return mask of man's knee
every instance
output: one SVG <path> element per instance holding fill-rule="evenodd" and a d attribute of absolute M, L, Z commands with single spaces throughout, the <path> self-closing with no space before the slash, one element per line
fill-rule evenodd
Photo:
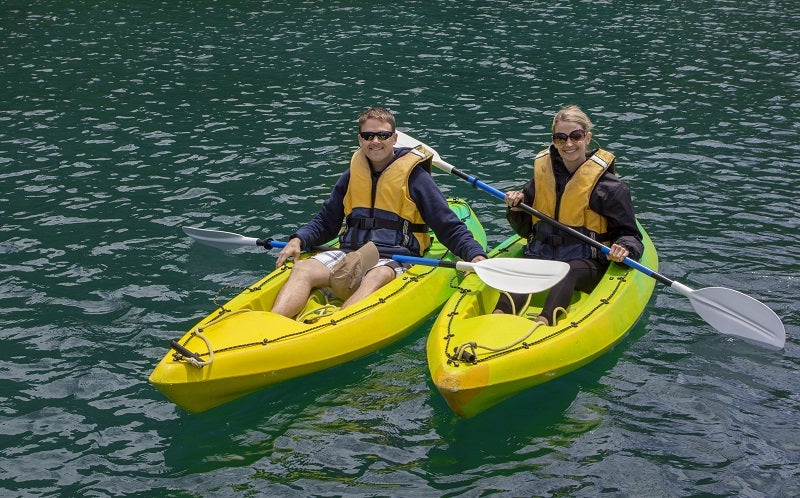
<path fill-rule="evenodd" d="M 383 265 L 371 269 L 364 276 L 362 284 L 366 283 L 368 285 L 379 287 L 387 284 L 395 278 L 396 274 L 394 269 L 388 265 Z"/>
<path fill-rule="evenodd" d="M 304 259 L 302 260 L 295 260 L 293 267 L 290 273 L 289 278 L 296 281 L 302 281 L 310 283 L 314 285 L 326 285 L 329 283 L 330 271 L 324 264 L 317 260 L 313 259 Z"/>

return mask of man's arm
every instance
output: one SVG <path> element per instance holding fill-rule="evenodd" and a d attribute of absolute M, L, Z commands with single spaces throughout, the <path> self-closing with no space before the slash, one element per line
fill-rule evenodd
<path fill-rule="evenodd" d="M 411 174 L 409 178 L 409 186 L 410 194 L 426 223 L 434 232 L 440 241 L 455 254 L 464 261 L 472 261 L 479 257 L 485 257 L 486 253 L 481 246 L 474 238 L 467 227 L 450 208 L 444 195 L 427 172 L 418 166 Z"/>

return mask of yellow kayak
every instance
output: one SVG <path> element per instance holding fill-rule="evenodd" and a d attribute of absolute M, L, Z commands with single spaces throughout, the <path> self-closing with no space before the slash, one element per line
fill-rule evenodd
<path fill-rule="evenodd" d="M 566 312 L 554 326 L 534 326 L 534 319 L 540 310 L 547 292 L 535 295 L 527 308 L 516 314 L 491 314 L 499 297 L 499 291 L 485 285 L 474 275 L 468 275 L 442 309 L 430 332 L 427 343 L 427 359 L 433 382 L 454 412 L 463 417 L 471 417 L 515 394 L 570 372 L 590 362 L 617 344 L 634 325 L 648 304 L 655 285 L 654 279 L 625 265 L 612 263 L 601 281 L 591 294 L 576 292 Z M 509 239 L 492 251 L 490 256 L 520 257 L 525 241 L 516 236 Z M 640 225 L 645 249 L 640 262 L 656 271 L 658 262 L 656 248 Z"/>
<path fill-rule="evenodd" d="M 304 311 L 295 320 L 269 312 L 278 291 L 290 274 L 290 262 L 255 283 L 202 320 L 177 341 L 155 368 L 148 380 L 176 404 L 189 412 L 200 412 L 277 383 L 325 369 L 358 358 L 403 338 L 436 312 L 458 287 L 463 275 L 451 268 L 414 265 L 405 273 L 367 298 L 344 310 L 338 309 L 339 302 L 318 291 L 313 292 Z M 451 209 L 463 220 L 479 243 L 486 248 L 486 235 L 477 217 L 464 200 L 448 199 Z M 434 244 L 424 257 L 447 260 L 456 259 L 432 234 Z"/>

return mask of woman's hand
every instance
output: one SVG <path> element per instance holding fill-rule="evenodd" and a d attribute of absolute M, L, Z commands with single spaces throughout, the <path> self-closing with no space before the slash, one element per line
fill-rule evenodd
<path fill-rule="evenodd" d="M 610 252 L 607 254 L 607 258 L 612 261 L 621 262 L 629 255 L 629 251 L 624 247 L 620 245 L 616 244 L 612 244 L 610 248 Z"/>
<path fill-rule="evenodd" d="M 507 205 L 514 211 L 519 211 L 522 209 L 515 207 L 524 200 L 524 196 L 523 192 L 519 191 L 510 191 L 506 193 L 505 199 L 504 199 Z"/>

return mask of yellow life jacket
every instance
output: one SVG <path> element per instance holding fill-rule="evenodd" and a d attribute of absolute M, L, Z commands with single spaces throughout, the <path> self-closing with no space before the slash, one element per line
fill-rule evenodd
<path fill-rule="evenodd" d="M 350 167 L 350 179 L 344 199 L 344 212 L 347 222 L 347 228 L 342 237 L 342 243 L 346 246 L 359 247 L 368 240 L 372 240 L 382 253 L 399 252 L 391 248 L 405 248 L 402 252 L 421 255 L 431 246 L 431 240 L 427 226 L 416 204 L 411 198 L 408 183 L 409 176 L 416 166 L 422 165 L 429 173 L 433 154 L 421 145 L 398 158 L 382 171 L 373 185 L 373 176 L 368 160 L 360 148 L 352 156 Z"/>
<path fill-rule="evenodd" d="M 596 234 L 605 234 L 607 230 L 607 219 L 589 207 L 590 196 L 601 176 L 613 164 L 615 157 L 611 152 L 599 149 L 577 169 L 566 185 L 559 203 L 557 199 L 556 182 L 552 167 L 549 148 L 537 154 L 534 163 L 534 172 L 535 192 L 533 208 L 571 227 L 582 227 Z M 537 223 L 540 219 L 534 216 L 533 223 Z"/>

